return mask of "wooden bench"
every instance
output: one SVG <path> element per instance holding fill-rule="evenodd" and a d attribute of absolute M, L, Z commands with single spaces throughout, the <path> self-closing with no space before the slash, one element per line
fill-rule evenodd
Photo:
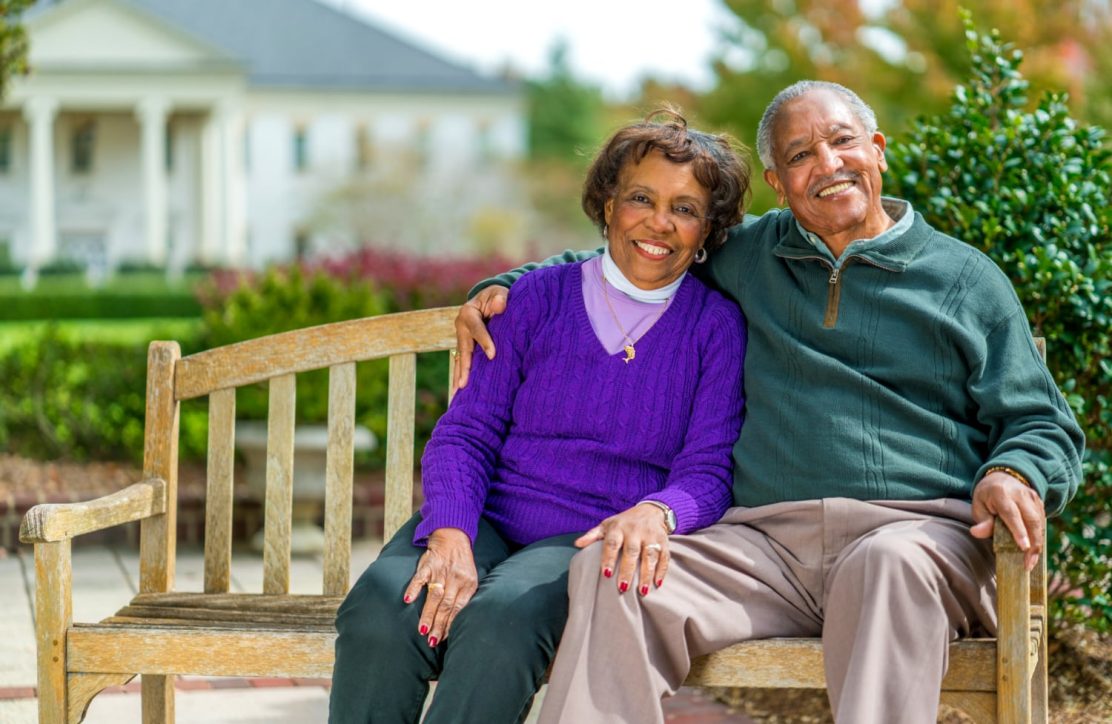
<path fill-rule="evenodd" d="M 153 342 L 149 349 L 143 482 L 88 503 L 36 506 L 24 518 L 20 539 L 35 546 L 39 722 L 79 722 L 93 697 L 103 689 L 142 675 L 142 709 L 144 722 L 174 721 L 174 675 L 302 677 L 331 677 L 334 654 L 334 615 L 349 586 L 356 362 L 389 357 L 385 535 L 390 537 L 412 513 L 414 448 L 415 354 L 453 348 L 455 308 L 442 308 L 343 322 L 279 334 L 182 357 L 176 342 Z M 1001 638 L 954 642 L 941 699 L 969 712 L 977 721 L 1046 722 L 1045 565 L 1029 578 L 1010 536 L 999 525 L 996 540 Z M 320 595 L 290 595 L 290 543 L 296 374 L 316 369 L 330 370 L 323 577 Z M 269 380 L 268 442 L 262 592 L 230 593 L 235 388 Z M 139 593 L 113 616 L 98 623 L 73 623 L 71 601 L 71 540 L 78 535 L 141 520 Z M 202 592 L 174 592 L 179 402 L 204 396 L 209 398 L 204 584 Z M 695 661 L 687 684 L 712 686 L 821 688 L 825 685 L 819 640 L 776 639 L 740 644 Z"/>

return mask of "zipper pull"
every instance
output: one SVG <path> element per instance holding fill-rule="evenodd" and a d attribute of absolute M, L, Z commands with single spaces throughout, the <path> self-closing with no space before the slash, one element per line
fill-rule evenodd
<path fill-rule="evenodd" d="M 838 280 L 841 270 L 841 268 L 833 268 L 830 276 L 828 281 L 831 286 L 837 284 Z"/>

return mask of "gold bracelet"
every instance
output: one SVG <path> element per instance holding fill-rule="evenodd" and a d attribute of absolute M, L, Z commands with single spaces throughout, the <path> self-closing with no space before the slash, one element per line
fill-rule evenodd
<path fill-rule="evenodd" d="M 1013 477 L 1028 487 L 1034 489 L 1034 487 L 1026 477 L 1012 468 L 1007 466 L 992 466 L 985 471 L 986 476 L 994 472 L 1003 472 Z"/>

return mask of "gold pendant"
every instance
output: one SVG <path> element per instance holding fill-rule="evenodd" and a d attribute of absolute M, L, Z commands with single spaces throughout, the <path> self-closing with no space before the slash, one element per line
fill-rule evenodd
<path fill-rule="evenodd" d="M 623 362 L 628 363 L 635 358 L 635 350 L 633 345 L 625 345 L 624 350 L 626 356 L 623 360 Z"/>

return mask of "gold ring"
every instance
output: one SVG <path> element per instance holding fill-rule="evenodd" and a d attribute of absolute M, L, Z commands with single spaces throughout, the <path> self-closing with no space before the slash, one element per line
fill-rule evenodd
<path fill-rule="evenodd" d="M 427 588 L 431 590 L 435 588 L 440 589 L 444 589 L 444 584 L 439 582 L 433 582 L 427 584 Z"/>
<path fill-rule="evenodd" d="M 658 543 L 647 544 L 645 547 L 648 550 L 654 550 L 658 552 L 662 551 L 663 546 Z"/>
<path fill-rule="evenodd" d="M 451 351 L 450 349 L 450 355 L 454 360 L 454 358 L 458 358 L 460 352 L 456 349 L 452 349 Z"/>

